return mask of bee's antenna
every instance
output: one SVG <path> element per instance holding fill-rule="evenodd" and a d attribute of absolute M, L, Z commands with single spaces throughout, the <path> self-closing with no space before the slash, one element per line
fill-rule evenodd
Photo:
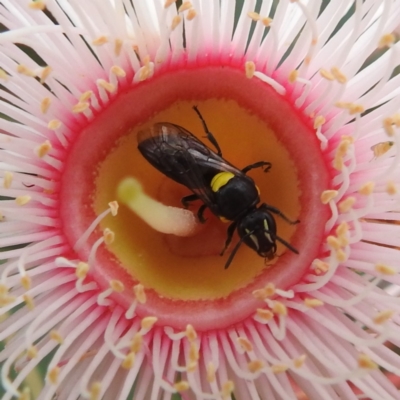
<path fill-rule="evenodd" d="M 294 253 L 297 254 L 299 254 L 299 251 L 283 239 L 278 236 L 274 235 L 275 239 L 277 240 L 285 246 Z"/>
<path fill-rule="evenodd" d="M 252 232 L 248 232 L 247 234 L 240 238 L 239 242 L 237 243 L 229 256 L 224 268 L 227 269 L 230 265 L 236 253 L 243 242 L 246 238 L 254 233 L 254 231 L 250 231 Z"/>

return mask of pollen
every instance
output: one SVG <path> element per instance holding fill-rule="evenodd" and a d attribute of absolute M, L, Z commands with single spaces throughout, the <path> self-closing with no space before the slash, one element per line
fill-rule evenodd
<path fill-rule="evenodd" d="M 39 0 L 35 0 L 37 1 L 31 1 L 28 5 L 28 6 L 30 9 L 42 11 L 45 10 L 46 6 L 44 2 Z"/>
<path fill-rule="evenodd" d="M 103 35 L 104 36 L 101 36 L 93 40 L 92 43 L 95 46 L 101 46 L 107 43 L 108 42 L 108 38 L 107 37 Z"/>
<path fill-rule="evenodd" d="M 96 82 L 98 86 L 102 87 L 104 89 L 108 92 L 111 93 L 115 92 L 116 88 L 116 86 L 107 81 L 103 79 L 98 79 Z"/>
<path fill-rule="evenodd" d="M 26 354 L 28 359 L 32 359 L 36 358 L 38 354 L 38 350 L 36 346 L 30 346 L 27 350 L 27 354 Z"/>
<path fill-rule="evenodd" d="M 378 369 L 378 365 L 374 362 L 372 360 L 368 355 L 364 354 L 360 354 L 358 358 L 358 366 L 363 369 Z"/>
<path fill-rule="evenodd" d="M 49 121 L 48 125 L 47 125 L 49 129 L 53 130 L 57 130 L 58 129 L 62 126 L 62 122 L 56 119 L 52 119 L 54 120 Z"/>
<path fill-rule="evenodd" d="M 343 222 L 337 226 L 336 231 L 336 233 L 338 236 L 339 237 L 347 235 L 348 231 L 349 231 L 349 227 L 348 223 L 344 221 L 345 222 Z"/>
<path fill-rule="evenodd" d="M 84 103 L 82 102 L 87 102 L 91 97 L 93 93 L 93 91 L 89 90 L 88 90 L 84 92 L 79 96 L 79 102 Z"/>
<path fill-rule="evenodd" d="M 392 136 L 394 136 L 395 132 L 394 125 L 394 121 L 392 117 L 388 117 L 384 119 L 383 120 L 383 127 L 387 135 L 391 137 Z"/>
<path fill-rule="evenodd" d="M 62 344 L 64 340 L 60 333 L 56 330 L 51 330 L 49 334 L 50 338 L 51 339 L 55 341 L 60 344 Z"/>
<path fill-rule="evenodd" d="M 339 83 L 344 84 L 347 82 L 347 78 L 343 72 L 342 73 L 338 67 L 332 67 L 331 69 L 331 73 L 333 76 Z"/>
<path fill-rule="evenodd" d="M 398 190 L 394 182 L 393 181 L 389 181 L 386 186 L 386 192 L 390 195 L 392 196 L 398 193 Z"/>
<path fill-rule="evenodd" d="M 224 398 L 229 397 L 230 399 L 232 392 L 233 394 L 234 388 L 234 382 L 232 381 L 227 381 L 222 385 L 221 396 Z"/>
<path fill-rule="evenodd" d="M 345 213 L 351 210 L 356 201 L 356 198 L 352 196 L 351 196 L 346 199 L 342 201 L 338 204 L 338 208 L 341 213 Z"/>
<path fill-rule="evenodd" d="M 25 205 L 30 202 L 31 198 L 31 196 L 27 195 L 22 195 L 24 196 L 20 196 L 16 197 L 15 201 L 17 205 L 21 206 Z"/>
<path fill-rule="evenodd" d="M 273 303 L 272 310 L 275 314 L 277 314 L 281 316 L 287 316 L 288 313 L 287 308 L 282 302 L 276 301 Z"/>
<path fill-rule="evenodd" d="M 264 368 L 265 367 L 265 363 L 261 360 L 253 360 L 248 363 L 248 367 L 249 371 L 253 373 L 258 372 Z"/>
<path fill-rule="evenodd" d="M 380 48 L 389 47 L 394 44 L 395 40 L 395 38 L 394 34 L 390 33 L 382 36 L 380 40 L 379 39 L 378 48 Z"/>
<path fill-rule="evenodd" d="M 211 382 L 215 382 L 216 378 L 216 372 L 215 374 L 216 369 L 214 364 L 211 362 L 209 362 L 206 369 L 207 377 L 207 381 L 211 383 Z"/>
<path fill-rule="evenodd" d="M 254 21 L 259 21 L 260 19 L 260 15 L 258 13 L 254 12 L 249 12 L 248 11 L 247 16 L 250 18 Z"/>
<path fill-rule="evenodd" d="M 312 298 L 306 298 L 305 300 L 304 298 L 304 303 L 307 307 L 312 308 L 319 307 L 325 304 L 324 303 L 324 302 L 318 299 Z"/>
<path fill-rule="evenodd" d="M 22 286 L 23 286 L 25 290 L 29 290 L 31 287 L 31 279 L 28 275 L 24 275 L 20 278 L 20 282 Z"/>
<path fill-rule="evenodd" d="M 251 342 L 246 338 L 242 337 L 238 337 L 237 340 L 238 343 L 244 351 L 249 352 L 253 351 L 253 346 Z"/>
<path fill-rule="evenodd" d="M 28 309 L 32 311 L 35 307 L 34 302 L 32 296 L 25 294 L 23 295 L 23 299 L 25 303 L 28 308 Z"/>
<path fill-rule="evenodd" d="M 397 274 L 397 270 L 394 268 L 384 264 L 379 263 L 375 265 L 375 270 L 381 274 L 386 275 L 395 275 Z"/>
<path fill-rule="evenodd" d="M 6 72 L 5 73 L 4 69 L 0 68 L 0 79 L 7 81 L 8 80 L 8 76 Z"/>
<path fill-rule="evenodd" d="M 289 83 L 291 83 L 291 84 L 295 83 L 299 75 L 299 74 L 298 70 L 294 70 L 290 72 L 288 78 Z"/>
<path fill-rule="evenodd" d="M 262 24 L 266 27 L 270 27 L 273 21 L 272 18 L 268 17 L 263 17 L 261 20 Z"/>
<path fill-rule="evenodd" d="M 321 195 L 321 201 L 323 204 L 327 204 L 332 200 L 338 195 L 338 191 L 336 190 L 325 190 Z"/>
<path fill-rule="evenodd" d="M 125 369 L 130 369 L 133 367 L 135 359 L 135 355 L 136 356 L 134 352 L 130 352 L 124 359 L 121 364 L 121 367 Z"/>
<path fill-rule="evenodd" d="M 252 292 L 253 297 L 254 297 L 259 300 L 264 300 L 269 297 L 268 296 L 265 288 L 261 288 L 263 289 L 257 289 Z"/>
<path fill-rule="evenodd" d="M 293 364 L 295 368 L 301 368 L 304 364 L 306 359 L 306 355 L 304 354 L 299 357 L 293 360 Z"/>
<path fill-rule="evenodd" d="M 49 66 L 45 66 L 47 67 L 44 67 L 40 75 L 40 82 L 41 84 L 45 83 L 46 80 L 50 75 L 52 71 L 52 68 Z"/>
<path fill-rule="evenodd" d="M 42 158 L 49 153 L 52 148 L 51 142 L 47 140 L 41 144 L 34 149 L 34 153 L 40 158 Z"/>
<path fill-rule="evenodd" d="M 119 205 L 117 201 L 111 201 L 113 202 L 109 202 L 108 205 L 110 209 L 111 213 L 112 216 L 116 216 L 118 213 Z"/>
<path fill-rule="evenodd" d="M 189 359 L 191 362 L 198 361 L 200 357 L 199 352 L 199 350 L 196 343 L 195 342 L 191 342 L 190 346 L 189 355 Z"/>
<path fill-rule="evenodd" d="M 192 9 L 192 3 L 189 1 L 184 1 L 180 7 L 179 6 L 178 12 L 181 13 L 190 9 L 191 7 Z"/>
<path fill-rule="evenodd" d="M 312 264 L 312 267 L 317 274 L 321 274 L 326 273 L 329 269 L 329 264 L 318 259 L 315 259 Z"/>
<path fill-rule="evenodd" d="M 176 15 L 173 19 L 172 21 L 171 28 L 172 31 L 181 23 L 182 19 L 179 15 Z"/>
<path fill-rule="evenodd" d="M 346 261 L 347 257 L 347 256 L 343 249 L 340 249 L 336 251 L 336 259 L 340 262 L 342 262 Z"/>
<path fill-rule="evenodd" d="M 100 399 L 101 389 L 101 382 L 93 382 L 89 392 L 89 400 L 98 400 Z"/>
<path fill-rule="evenodd" d="M 79 262 L 77 265 L 75 273 L 77 278 L 79 279 L 83 279 L 86 277 L 89 270 L 89 264 L 84 262 Z"/>
<path fill-rule="evenodd" d="M 331 235 L 327 237 L 327 242 L 330 247 L 335 250 L 339 250 L 341 247 L 341 245 L 337 237 Z"/>
<path fill-rule="evenodd" d="M 385 310 L 380 312 L 376 315 L 372 319 L 374 323 L 379 325 L 383 324 L 392 318 L 394 314 L 394 311 L 392 310 Z"/>
<path fill-rule="evenodd" d="M 246 77 L 249 79 L 253 78 L 255 72 L 256 66 L 255 68 L 255 63 L 252 61 L 247 61 L 245 64 L 245 69 Z"/>
<path fill-rule="evenodd" d="M 117 280 L 112 280 L 109 282 L 111 289 L 115 292 L 120 293 L 124 291 L 125 289 L 124 285 L 121 281 Z"/>
<path fill-rule="evenodd" d="M 188 382 L 183 380 L 178 382 L 177 382 L 173 385 L 175 390 L 178 392 L 180 392 L 188 390 L 190 387 Z"/>
<path fill-rule="evenodd" d="M 361 188 L 357 191 L 362 195 L 367 195 L 365 196 L 372 194 L 373 190 L 375 185 L 374 182 L 368 182 L 361 186 Z"/>
<path fill-rule="evenodd" d="M 142 346 L 143 342 L 143 337 L 140 333 L 136 333 L 133 338 L 131 343 L 130 348 L 131 352 L 136 353 L 138 353 L 140 350 Z"/>
<path fill-rule="evenodd" d="M 314 122 L 314 128 L 317 129 L 321 127 L 326 121 L 325 117 L 321 115 L 317 115 L 319 116 L 315 117 Z"/>
<path fill-rule="evenodd" d="M 167 8 L 176 2 L 178 0 L 166 0 L 164 4 L 164 8 Z"/>
<path fill-rule="evenodd" d="M 276 365 L 271 365 L 271 371 L 275 374 L 277 374 L 282 373 L 287 371 L 289 367 L 287 366 L 289 365 L 281 364 L 274 364 Z"/>
<path fill-rule="evenodd" d="M 111 67 L 111 72 L 115 75 L 119 77 L 125 77 L 126 75 L 126 73 L 124 69 L 116 65 L 115 65 Z"/>
<path fill-rule="evenodd" d="M 49 97 L 45 97 L 42 101 L 40 106 L 42 114 L 46 114 L 50 107 L 51 103 L 51 99 Z"/>
<path fill-rule="evenodd" d="M 273 314 L 272 311 L 268 310 L 269 309 L 264 309 L 258 308 L 256 311 L 257 316 L 261 319 L 267 321 L 271 320 L 273 318 Z"/>
<path fill-rule="evenodd" d="M 190 324 L 189 323 L 186 327 L 185 334 L 187 338 L 190 342 L 194 341 L 197 337 L 197 333 L 193 326 Z"/>
<path fill-rule="evenodd" d="M 154 325 L 157 322 L 158 318 L 156 317 L 150 316 L 142 319 L 141 324 L 141 328 L 146 330 L 150 330 Z"/>
<path fill-rule="evenodd" d="M 138 284 L 133 287 L 133 289 L 134 293 L 137 300 L 140 304 L 145 304 L 147 299 L 146 298 L 146 294 L 144 290 L 144 286 L 142 284 Z"/>
<path fill-rule="evenodd" d="M 75 113 L 81 113 L 85 111 L 89 108 L 89 103 L 85 102 L 79 102 L 72 107 L 72 112 Z"/>
<path fill-rule="evenodd" d="M 108 228 L 105 228 L 103 232 L 103 234 L 104 242 L 108 245 L 114 242 L 115 238 L 115 233 Z"/>
<path fill-rule="evenodd" d="M 36 75 L 34 71 L 30 69 L 26 66 L 22 64 L 21 64 L 17 66 L 17 72 L 23 75 L 30 77 L 35 77 Z"/>
<path fill-rule="evenodd" d="M 47 375 L 47 377 L 50 383 L 54 385 L 56 385 L 57 384 L 60 371 L 60 368 L 57 366 L 56 366 L 50 370 Z"/>
<path fill-rule="evenodd" d="M 190 8 L 186 16 L 186 19 L 189 21 L 193 20 L 197 15 L 197 13 L 195 9 L 194 8 Z"/>
<path fill-rule="evenodd" d="M 139 80 L 142 81 L 146 80 L 147 79 L 151 76 L 151 69 L 149 65 L 146 65 L 140 68 Z"/>
<path fill-rule="evenodd" d="M 320 69 L 319 72 L 321 76 L 329 81 L 333 81 L 335 78 L 335 77 L 332 73 L 325 69 Z"/>
<path fill-rule="evenodd" d="M 13 178 L 13 174 L 11 172 L 7 171 L 4 174 L 3 183 L 3 187 L 6 189 L 10 188 L 12 183 Z"/>
<path fill-rule="evenodd" d="M 116 38 L 114 44 L 114 55 L 118 57 L 121 53 L 123 44 L 123 40 L 118 38 Z"/>

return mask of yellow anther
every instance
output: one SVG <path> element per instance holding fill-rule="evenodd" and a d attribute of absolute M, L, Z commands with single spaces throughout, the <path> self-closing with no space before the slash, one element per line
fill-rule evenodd
<path fill-rule="evenodd" d="M 46 114 L 50 107 L 51 103 L 51 99 L 49 97 L 45 97 L 42 101 L 40 107 L 42 113 L 45 114 Z"/>
<path fill-rule="evenodd" d="M 389 181 L 386 186 L 386 191 L 388 194 L 393 196 L 394 195 L 398 193 L 398 190 L 394 182 L 393 181 Z"/>
<path fill-rule="evenodd" d="M 133 367 L 135 359 L 135 354 L 134 352 L 130 352 L 124 359 L 121 364 L 121 367 L 125 369 L 130 369 Z"/>
<path fill-rule="evenodd" d="M 5 73 L 4 69 L 0 68 L 0 79 L 7 81 L 8 80 L 8 76 L 6 72 Z"/>
<path fill-rule="evenodd" d="M 108 42 L 108 38 L 107 37 L 103 35 L 104 36 L 101 36 L 93 40 L 92 43 L 95 46 L 100 46 L 106 44 Z"/>
<path fill-rule="evenodd" d="M 158 319 L 157 317 L 150 316 L 142 319 L 141 324 L 141 328 L 144 329 L 148 330 L 152 328 L 155 323 L 156 323 Z"/>
<path fill-rule="evenodd" d="M 335 78 L 333 74 L 327 70 L 325 69 L 320 69 L 319 72 L 322 77 L 330 81 L 333 81 Z"/>
<path fill-rule="evenodd" d="M 176 15 L 172 20 L 171 29 L 172 31 L 181 23 L 182 19 L 179 15 Z"/>
<path fill-rule="evenodd" d="M 260 15 L 258 13 L 254 12 L 249 12 L 248 11 L 247 16 L 250 18 L 254 21 L 259 21 L 260 19 Z"/>
<path fill-rule="evenodd" d="M 189 372 L 194 372 L 198 367 L 198 361 L 194 360 L 195 361 L 190 361 L 186 366 L 186 371 Z"/>
<path fill-rule="evenodd" d="M 321 115 L 319 115 L 315 117 L 314 122 L 314 128 L 317 129 L 321 127 L 326 121 L 325 117 Z"/>
<path fill-rule="evenodd" d="M 388 117 L 383 119 L 383 127 L 387 135 L 391 137 L 392 135 L 393 137 L 395 133 L 394 124 L 394 120 L 392 117 Z"/>
<path fill-rule="evenodd" d="M 336 190 L 324 190 L 326 191 L 322 192 L 320 199 L 323 204 L 327 204 L 332 200 L 338 195 L 338 191 Z"/>
<path fill-rule="evenodd" d="M 374 323 L 379 325 L 383 324 L 392 318 L 394 314 L 394 311 L 390 310 L 385 310 L 380 312 L 372 319 Z"/>
<path fill-rule="evenodd" d="M 331 235 L 327 237 L 327 242 L 329 246 L 330 247 L 335 250 L 339 250 L 341 247 L 340 243 L 337 237 Z"/>
<path fill-rule="evenodd" d="M 265 363 L 261 360 L 253 360 L 248 363 L 248 367 L 249 371 L 253 373 L 257 372 L 261 370 L 265 367 Z"/>
<path fill-rule="evenodd" d="M 48 372 L 47 377 L 50 383 L 54 385 L 55 385 L 58 383 L 58 379 L 60 371 L 60 368 L 57 366 L 55 366 Z"/>
<path fill-rule="evenodd" d="M 31 391 L 29 387 L 24 387 L 18 398 L 18 400 L 31 400 Z"/>
<path fill-rule="evenodd" d="M 88 90 L 84 92 L 79 96 L 79 102 L 81 103 L 86 102 L 90 99 L 93 94 L 93 91 L 89 90 Z"/>
<path fill-rule="evenodd" d="M 267 309 L 263 309 L 259 308 L 256 310 L 256 315 L 261 319 L 267 321 L 271 320 L 273 317 L 273 312 Z"/>
<path fill-rule="evenodd" d="M 246 338 L 242 337 L 238 337 L 237 340 L 238 343 L 244 351 L 249 352 L 253 351 L 253 346 L 251 342 Z"/>
<path fill-rule="evenodd" d="M 110 280 L 109 284 L 111 288 L 114 292 L 120 293 L 124 291 L 125 289 L 124 285 L 121 281 L 117 280 Z"/>
<path fill-rule="evenodd" d="M 42 158 L 49 153 L 52 148 L 52 146 L 49 140 L 47 140 L 41 144 L 34 149 L 34 153 L 40 158 Z"/>
<path fill-rule="evenodd" d="M 363 369 L 378 369 L 378 365 L 373 361 L 372 360 L 368 355 L 364 354 L 359 354 L 358 359 L 358 366 Z"/>
<path fill-rule="evenodd" d="M 38 349 L 37 347 L 32 345 L 27 350 L 27 354 L 26 354 L 28 359 L 32 359 L 37 357 L 38 353 Z"/>
<path fill-rule="evenodd" d="M 17 205 L 21 206 L 25 205 L 31 201 L 31 196 L 27 195 L 22 195 L 24 196 L 20 196 L 16 197 L 15 201 Z"/>
<path fill-rule="evenodd" d="M 34 302 L 32 296 L 28 295 L 29 294 L 24 294 L 23 297 L 23 299 L 25 303 L 29 310 L 33 310 L 35 307 Z"/>
<path fill-rule="evenodd" d="M 115 238 L 115 233 L 108 228 L 105 228 L 103 232 L 103 236 L 105 244 L 109 245 L 110 244 L 114 242 Z"/>
<path fill-rule="evenodd" d="M 189 1 L 184 1 L 180 7 L 179 6 L 178 12 L 181 13 L 190 9 L 191 7 L 192 9 L 192 3 Z"/>
<path fill-rule="evenodd" d="M 38 0 L 34 1 L 30 1 L 32 2 L 28 3 L 28 6 L 30 9 L 42 11 L 46 8 L 44 1 Z"/>
<path fill-rule="evenodd" d="M 318 299 L 312 298 L 306 298 L 305 300 L 304 298 L 304 303 L 307 307 L 312 308 L 318 307 L 324 305 L 324 302 Z"/>
<path fill-rule="evenodd" d="M 261 20 L 262 24 L 266 27 L 270 27 L 273 21 L 270 17 L 263 17 Z"/>
<path fill-rule="evenodd" d="M 108 205 L 110 209 L 111 213 L 112 216 L 116 216 L 118 212 L 119 206 L 118 202 L 116 201 L 111 201 L 113 202 L 109 202 Z"/>
<path fill-rule="evenodd" d="M 344 250 L 340 249 L 338 251 L 337 249 L 335 256 L 336 254 L 336 258 L 339 262 L 343 262 L 347 260 L 347 255 Z"/>
<path fill-rule="evenodd" d="M 52 68 L 49 66 L 45 66 L 47 67 L 44 67 L 40 75 L 40 83 L 43 84 L 50 75 L 52 71 Z"/>
<path fill-rule="evenodd" d="M 400 126 L 400 113 L 397 113 L 392 116 L 393 124 L 394 122 L 395 126 L 399 128 Z"/>
<path fill-rule="evenodd" d="M 183 381 L 175 382 L 173 386 L 177 392 L 182 392 L 188 390 L 190 387 L 188 382 L 181 380 Z"/>
<path fill-rule="evenodd" d="M 252 292 L 253 297 L 254 297 L 259 300 L 266 300 L 264 299 L 268 298 L 267 292 L 265 288 L 261 288 L 263 289 L 257 289 Z"/>
<path fill-rule="evenodd" d="M 3 183 L 3 187 L 7 189 L 11 187 L 12 182 L 13 178 L 13 174 L 11 172 L 7 171 L 4 174 Z"/>
<path fill-rule="evenodd" d="M 151 69 L 149 65 L 146 65 L 140 68 L 139 79 L 141 81 L 143 81 L 147 79 L 151 76 Z"/>
<path fill-rule="evenodd" d="M 342 201 L 338 204 L 338 208 L 341 213 L 345 213 L 351 210 L 356 201 L 356 198 L 351 196 L 346 199 Z"/>
<path fill-rule="evenodd" d="M 319 274 L 326 273 L 329 269 L 329 264 L 318 259 L 315 259 L 312 264 L 312 267 L 318 275 Z"/>
<path fill-rule="evenodd" d="M 276 365 L 271 365 L 271 371 L 275 374 L 286 372 L 288 370 L 289 366 L 284 364 L 274 364 Z"/>
<path fill-rule="evenodd" d="M 121 53 L 123 45 L 123 40 L 116 38 L 114 44 L 114 55 L 118 57 Z"/>
<path fill-rule="evenodd" d="M 342 222 L 342 223 L 338 225 L 336 229 L 336 233 L 338 236 L 339 237 L 347 234 L 349 230 L 349 226 L 347 222 Z"/>
<path fill-rule="evenodd" d="M 189 21 L 193 20 L 197 15 L 196 9 L 192 8 L 187 12 L 186 19 Z"/>
<path fill-rule="evenodd" d="M 23 275 L 22 277 L 21 275 L 20 282 L 22 286 L 23 286 L 25 290 L 29 290 L 31 287 L 31 278 L 27 275 Z"/>
<path fill-rule="evenodd" d="M 119 77 L 125 77 L 126 75 L 126 73 L 123 68 L 115 65 L 111 67 L 111 72 L 115 75 Z"/>
<path fill-rule="evenodd" d="M 164 4 L 164 8 L 167 8 L 176 2 L 178 0 L 166 0 Z"/>
<path fill-rule="evenodd" d="M 233 393 L 234 389 L 234 385 L 233 381 L 226 381 L 222 386 L 221 395 L 223 398 L 228 397 L 230 398 L 232 393 Z"/>
<path fill-rule="evenodd" d="M 53 130 L 57 130 L 58 129 L 62 126 L 62 122 L 58 120 L 54 119 L 54 120 L 49 121 L 48 125 L 47 125 L 49 129 Z"/>
<path fill-rule="evenodd" d="M 381 142 L 371 146 L 371 150 L 372 150 L 374 155 L 376 158 L 381 156 L 388 152 L 394 144 L 394 142 L 392 141 L 384 141 L 386 142 Z"/>
<path fill-rule="evenodd" d="M 191 342 L 190 344 L 189 355 L 189 359 L 191 362 L 199 360 L 200 355 L 199 354 L 199 350 L 196 343 L 195 342 Z"/>
<path fill-rule="evenodd" d="M 17 72 L 23 75 L 30 77 L 35 77 L 36 75 L 36 73 L 32 70 L 30 69 L 26 66 L 22 64 L 21 64 L 17 66 Z"/>
<path fill-rule="evenodd" d="M 138 353 L 140 350 L 142 346 L 143 342 L 143 337 L 138 331 L 133 337 L 130 347 L 130 351 L 134 353 Z"/>
<path fill-rule="evenodd" d="M 55 341 L 60 344 L 62 344 L 64 340 L 60 333 L 56 330 L 52 330 L 49 334 L 50 338 L 51 339 Z"/>
<path fill-rule="evenodd" d="M 93 382 L 89 391 L 89 400 L 98 400 L 100 399 L 101 391 L 101 382 L 96 381 L 98 382 Z"/>
<path fill-rule="evenodd" d="M 375 186 L 375 183 L 373 182 L 368 182 L 364 184 L 363 184 L 358 191 L 361 195 L 367 195 L 365 196 L 372 194 L 373 190 Z"/>
<path fill-rule="evenodd" d="M 332 67 L 331 70 L 331 72 L 333 76 L 338 82 L 343 84 L 347 82 L 347 78 L 345 74 L 337 67 Z"/>
<path fill-rule="evenodd" d="M 256 69 L 255 64 L 253 61 L 247 61 L 245 64 L 245 69 L 246 77 L 249 79 L 251 79 L 254 75 Z"/>
<path fill-rule="evenodd" d="M 211 362 L 209 362 L 206 369 L 207 375 L 207 381 L 211 383 L 212 382 L 214 382 L 216 378 L 215 370 L 215 365 Z"/>
<path fill-rule="evenodd" d="M 191 324 L 188 324 L 186 327 L 185 333 L 187 338 L 190 342 L 194 341 L 197 337 L 197 333 L 194 328 Z"/>
<path fill-rule="evenodd" d="M 380 48 L 389 47 L 394 44 L 395 40 L 396 39 L 394 34 L 390 33 L 382 36 L 380 40 L 379 39 L 378 48 Z"/>
<path fill-rule="evenodd" d="M 81 113 L 87 110 L 89 107 L 90 106 L 89 103 L 85 102 L 79 102 L 72 107 L 72 112 L 75 113 Z"/>
<path fill-rule="evenodd" d="M 306 355 L 304 354 L 299 357 L 293 360 L 293 364 L 295 368 L 301 368 L 304 364 L 306 359 Z"/>
<path fill-rule="evenodd" d="M 297 78 L 298 78 L 299 74 L 298 70 L 292 70 L 289 74 L 288 79 L 289 83 L 294 84 L 292 83 L 296 82 Z"/>
<path fill-rule="evenodd" d="M 83 279 L 86 277 L 89 270 L 89 264 L 84 262 L 79 262 L 77 265 L 75 273 L 77 278 L 79 279 Z"/>
<path fill-rule="evenodd" d="M 397 274 L 397 270 L 394 268 L 384 264 L 380 263 L 379 263 L 375 265 L 375 270 L 381 274 L 386 275 L 395 275 Z"/>
<path fill-rule="evenodd" d="M 101 87 L 107 91 L 107 92 L 111 93 L 115 92 L 116 88 L 116 86 L 110 83 L 103 79 L 98 79 L 97 81 L 97 85 Z"/>
<path fill-rule="evenodd" d="M 138 302 L 142 304 L 146 303 L 147 297 L 146 299 L 146 294 L 144 288 L 145 287 L 141 284 L 138 284 L 133 287 L 134 294 Z"/>
<path fill-rule="evenodd" d="M 283 303 L 278 301 L 274 301 L 272 308 L 273 313 L 277 314 L 281 316 L 287 316 L 288 312 L 287 308 Z"/>
<path fill-rule="evenodd" d="M 350 115 L 359 114 L 363 113 L 365 111 L 365 107 L 363 105 L 357 104 L 352 104 L 349 109 L 349 111 Z"/>

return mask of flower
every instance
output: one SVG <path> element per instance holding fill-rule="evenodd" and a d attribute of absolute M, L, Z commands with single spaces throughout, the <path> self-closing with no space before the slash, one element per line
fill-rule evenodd
<path fill-rule="evenodd" d="M 400 1 L 310 2 L 303 1 L 257 2 L 193 2 L 105 0 L 101 1 L 3 0 L 0 10 L 1 22 L 7 29 L 0 36 L 1 121 L 1 250 L 0 313 L 8 317 L 0 324 L 0 340 L 7 342 L 0 354 L 5 399 L 30 397 L 30 390 L 22 385 L 29 372 L 46 360 L 46 377 L 40 398 L 105 398 L 166 399 L 178 392 L 184 398 L 224 399 L 234 394 L 236 399 L 294 399 L 304 393 L 311 399 L 355 399 L 360 395 L 373 399 L 397 399 L 400 394 L 385 373 L 399 376 L 399 274 L 399 76 L 394 73 L 399 64 L 399 45 L 394 34 L 400 15 Z M 191 109 L 196 103 L 229 159 L 248 164 L 261 160 L 273 162 L 271 172 L 253 171 L 263 200 L 280 207 L 282 213 L 301 222 L 292 226 L 277 214 L 278 236 L 266 230 L 279 244 L 278 255 L 267 268 L 256 253 L 242 246 L 225 272 L 218 254 L 225 237 L 225 227 L 210 214 L 208 223 L 191 237 L 164 236 L 158 232 L 165 213 L 144 215 L 152 200 L 136 212 L 148 222 L 143 222 L 115 201 L 117 183 L 127 175 L 136 175 L 149 195 L 174 206 L 186 191 L 155 172 L 136 150 L 136 133 L 158 122 L 167 120 L 203 135 L 202 126 Z M 175 222 L 178 227 L 186 217 L 179 215 Z"/>

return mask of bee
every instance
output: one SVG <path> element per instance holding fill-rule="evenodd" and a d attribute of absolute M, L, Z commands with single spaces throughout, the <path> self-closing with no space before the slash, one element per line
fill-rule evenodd
<path fill-rule="evenodd" d="M 182 205 L 187 208 L 192 201 L 201 200 L 203 203 L 198 210 L 197 215 L 200 222 L 205 223 L 203 213 L 207 207 L 223 222 L 230 222 L 225 243 L 220 255 L 222 256 L 232 241 L 233 235 L 236 229 L 240 239 L 232 251 L 225 264 L 225 269 L 228 268 L 240 246 L 244 243 L 255 251 L 262 257 L 272 259 L 275 255 L 277 248 L 276 241 L 280 242 L 294 253 L 298 254 L 298 250 L 277 235 L 277 229 L 274 214 L 279 216 L 291 225 L 300 222 L 290 220 L 279 209 L 265 203 L 257 206 L 260 201 L 260 192 L 253 179 L 246 174 L 251 170 L 257 168 L 263 168 L 266 173 L 272 166 L 270 162 L 260 161 L 239 169 L 223 158 L 220 147 L 214 136 L 209 130 L 205 121 L 198 108 L 193 107 L 201 122 L 207 138 L 217 151 L 214 151 L 183 127 L 167 122 L 156 123 L 148 129 L 140 131 L 137 138 L 139 151 L 148 162 L 167 177 L 187 187 L 193 193 L 182 198 Z"/>

